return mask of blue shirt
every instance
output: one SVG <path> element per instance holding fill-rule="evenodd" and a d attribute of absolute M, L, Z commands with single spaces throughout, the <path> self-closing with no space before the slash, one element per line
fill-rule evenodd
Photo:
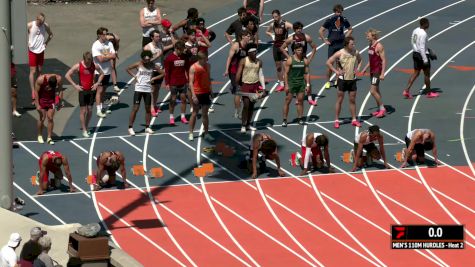
<path fill-rule="evenodd" d="M 342 16 L 333 15 L 333 16 L 327 19 L 322 26 L 323 27 L 328 30 L 328 41 L 330 41 L 332 45 L 336 43 L 343 43 L 345 38 L 344 31 L 346 29 L 350 28 L 351 26 L 349 22 L 346 17 Z"/>

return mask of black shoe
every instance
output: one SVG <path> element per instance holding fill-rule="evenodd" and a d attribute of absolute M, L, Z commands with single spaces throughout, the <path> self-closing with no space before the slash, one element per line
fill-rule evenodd
<path fill-rule="evenodd" d="M 300 125 L 304 125 L 305 123 L 303 119 L 301 118 L 298 119 L 298 124 Z"/>
<path fill-rule="evenodd" d="M 287 127 L 287 120 L 284 119 L 282 123 L 282 127 Z"/>

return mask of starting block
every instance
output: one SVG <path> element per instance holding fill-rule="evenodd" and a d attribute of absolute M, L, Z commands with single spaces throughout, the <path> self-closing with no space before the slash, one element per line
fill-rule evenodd
<path fill-rule="evenodd" d="M 205 147 L 201 150 L 205 153 L 214 153 L 215 151 L 215 147 L 213 146 L 209 147 Z"/>
<path fill-rule="evenodd" d="M 393 156 L 395 156 L 395 160 L 399 162 L 403 162 L 404 160 L 404 156 L 402 152 L 398 152 Z"/>
<path fill-rule="evenodd" d="M 144 176 L 145 174 L 145 173 L 143 165 L 133 165 L 132 169 L 131 170 L 134 176 Z"/>
<path fill-rule="evenodd" d="M 97 183 L 97 179 L 95 175 L 91 175 L 87 176 L 85 180 L 86 180 L 87 184 L 92 185 L 96 184 Z"/>
<path fill-rule="evenodd" d="M 160 167 L 156 167 L 152 168 L 149 172 L 150 179 L 151 178 L 162 178 L 163 176 L 163 169 Z"/>
<path fill-rule="evenodd" d="M 33 186 L 37 186 L 39 185 L 39 181 L 37 180 L 37 176 L 35 175 L 36 176 L 31 176 L 31 183 Z"/>
<path fill-rule="evenodd" d="M 234 156 L 236 152 L 234 148 L 229 146 L 222 142 L 218 142 L 216 145 L 215 150 L 215 152 L 219 155 L 226 157 L 230 157 Z"/>
<path fill-rule="evenodd" d="M 206 169 L 205 169 L 202 167 L 196 167 L 198 168 L 194 168 L 194 175 L 197 177 L 205 177 L 206 175 Z"/>
<path fill-rule="evenodd" d="M 204 163 L 201 168 L 205 170 L 206 174 L 207 175 L 208 175 L 214 172 L 214 167 L 213 163 Z"/>
<path fill-rule="evenodd" d="M 341 160 L 345 163 L 353 163 L 354 161 L 353 155 L 353 151 L 347 151 L 346 153 L 345 151 L 341 157 Z"/>

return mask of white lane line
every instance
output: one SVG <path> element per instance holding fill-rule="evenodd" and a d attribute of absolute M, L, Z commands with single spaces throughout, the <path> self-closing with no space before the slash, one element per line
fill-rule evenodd
<path fill-rule="evenodd" d="M 245 265 L 250 266 L 249 264 L 226 248 L 211 237 L 195 226 L 180 216 L 180 217 L 176 217 L 178 218 L 191 227 L 204 236 L 209 240 L 221 248 L 235 258 Z M 177 176 L 179 176 L 177 173 L 172 170 L 162 163 L 156 160 L 149 155 L 148 154 L 148 158 L 149 158 L 157 163 L 161 166 L 166 169 L 173 174 Z M 124 138 L 121 138 L 121 139 L 135 149 L 140 152 L 142 152 L 142 150 L 129 141 Z M 176 216 L 179 216 L 176 212 L 174 212 L 165 205 L 163 203 L 159 202 L 158 204 L 163 208 L 164 208 L 171 213 Z M 203 193 L 196 185 L 192 184 L 188 184 L 191 185 L 195 189 L 196 189 L 201 193 Z M 181 179 L 187 181 L 185 182 L 189 183 L 186 179 L 180 176 Z M 151 190 L 149 186 L 148 185 L 147 190 Z M 235 237 L 231 236 L 229 237 L 232 239 Z M 235 244 L 239 247 L 239 243 Z M 255 264 L 256 266 L 259 264 Z"/>
<path fill-rule="evenodd" d="M 34 157 L 37 159 L 39 159 L 39 156 L 31 150 L 21 142 L 17 142 L 20 146 L 28 152 Z M 72 185 L 76 188 L 83 194 L 87 197 L 90 198 L 92 197 L 86 192 L 78 186 L 73 182 Z M 63 180 L 64 180 L 69 182 L 68 178 L 64 176 L 63 175 Z"/>
<path fill-rule="evenodd" d="M 468 154 L 468 152 L 465 141 L 464 131 L 465 121 L 465 116 L 467 109 L 469 103 L 472 96 L 475 91 L 475 85 L 474 85 L 471 90 L 467 97 L 462 110 L 460 122 L 460 139 L 462 147 L 467 163 L 471 170 L 473 175 L 475 176 L 475 169 L 472 163 Z"/>
<path fill-rule="evenodd" d="M 128 227 L 128 229 L 130 229 L 136 233 L 153 246 L 159 250 L 173 260 L 178 264 L 183 267 L 187 266 L 187 265 L 183 263 L 168 252 L 141 232 L 122 218 L 117 216 L 116 214 L 106 207 L 101 203 L 98 202 L 99 206 L 105 210 L 111 215 Z"/>
<path fill-rule="evenodd" d="M 346 174 L 355 180 L 361 183 L 365 186 L 369 186 L 367 184 L 361 181 L 349 173 L 338 167 L 333 164 L 331 165 L 333 166 L 340 170 L 345 174 Z M 300 147 L 300 145 L 294 141 L 284 135 L 269 127 L 268 128 L 268 129 L 278 134 L 284 138 L 285 139 L 299 147 Z M 316 124 L 317 126 L 322 128 L 328 131 L 332 134 L 347 142 L 351 145 L 353 145 L 353 144 L 342 137 L 329 130 L 325 128 L 320 126 L 321 125 Z M 415 250 L 416 252 L 432 261 L 434 260 L 423 253 L 417 250 Z M 433 255 L 433 253 L 429 251 L 427 252 L 435 257 L 434 258 L 438 259 L 440 260 L 437 256 Z"/>
<path fill-rule="evenodd" d="M 373 264 L 377 266 L 378 266 L 378 264 L 385 266 L 385 264 L 383 263 L 375 256 L 360 242 L 355 240 L 355 242 L 361 246 L 362 246 L 363 250 L 364 250 L 378 262 L 378 263 L 373 262 L 373 261 L 365 257 L 365 258 Z M 226 134 L 226 136 L 235 142 L 245 147 L 246 146 L 239 141 L 231 137 Z M 310 188 L 312 188 L 313 187 L 304 181 L 305 180 L 300 179 L 295 179 Z M 290 172 L 281 167 L 282 170 L 287 173 L 292 177 L 294 178 L 298 178 L 300 177 L 294 175 Z M 344 231 L 348 230 L 347 234 L 352 238 L 357 239 L 351 233 L 348 229 L 344 228 Z M 267 128 L 279 134 L 281 134 L 269 127 Z M 275 166 L 276 166 L 274 162 L 270 161 L 266 161 L 268 162 Z M 288 140 L 292 142 L 296 145 L 299 146 L 298 144 L 289 139 Z M 349 176 L 353 176 L 352 175 L 348 173 Z M 284 136 L 284 138 L 288 138 L 286 137 Z M 334 219 L 336 218 L 332 216 Z M 359 253 L 357 254 L 361 256 Z M 337 217 L 336 220 L 338 220 Z M 325 203 L 324 206 L 325 208 Z"/>
<path fill-rule="evenodd" d="M 46 207 L 33 197 L 20 186 L 15 182 L 13 182 L 13 185 L 24 194 L 39 206 L 60 223 L 64 225 L 67 223 L 61 219 L 53 212 Z"/>

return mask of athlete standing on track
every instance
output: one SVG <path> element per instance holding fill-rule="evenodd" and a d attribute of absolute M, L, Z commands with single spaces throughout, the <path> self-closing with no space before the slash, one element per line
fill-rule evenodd
<path fill-rule="evenodd" d="M 303 56 L 307 59 L 307 48 L 309 44 L 313 50 L 308 58 L 309 64 L 313 59 L 316 53 L 317 47 L 315 43 L 313 43 L 311 36 L 302 32 L 303 28 L 303 24 L 300 22 L 294 22 L 293 25 L 294 35 L 287 38 L 280 48 L 281 52 L 284 54 L 287 59 L 291 58 L 290 54 L 288 53 L 287 48 L 289 45 L 294 53 L 296 43 L 299 44 L 303 47 Z M 317 105 L 317 101 L 312 99 L 311 90 L 307 90 L 307 99 L 310 105 Z"/>
<path fill-rule="evenodd" d="M 185 124 L 188 122 L 185 116 L 188 86 L 188 76 L 187 72 L 189 68 L 189 63 L 187 57 L 184 53 L 185 53 L 185 43 L 181 40 L 176 42 L 174 46 L 175 50 L 165 60 L 164 66 L 165 70 L 165 81 L 166 89 L 170 91 L 171 96 L 170 105 L 170 125 L 175 125 L 174 109 L 176 104 L 176 100 L 177 96 L 181 98 L 181 122 Z"/>
<path fill-rule="evenodd" d="M 44 63 L 44 52 L 46 47 L 53 37 L 53 34 L 51 30 L 49 25 L 45 21 L 45 16 L 43 13 L 39 13 L 34 21 L 32 21 L 27 24 L 28 36 L 29 71 L 29 81 L 30 85 L 33 104 L 35 100 L 35 83 L 36 75 L 40 76 L 42 71 L 42 67 Z M 46 38 L 46 34 L 49 36 Z"/>
<path fill-rule="evenodd" d="M 390 168 L 386 161 L 386 157 L 384 145 L 384 139 L 380 131 L 379 126 L 373 125 L 368 128 L 368 130 L 361 132 L 355 136 L 354 145 L 354 163 L 353 167 L 351 171 L 353 172 L 357 170 L 357 168 L 362 168 L 365 163 L 363 159 L 363 148 L 366 152 L 366 159 L 369 159 L 370 162 L 372 158 L 373 159 L 378 160 L 382 158 L 384 163 L 385 168 Z M 377 140 L 379 144 L 379 150 L 374 143 Z"/>
<path fill-rule="evenodd" d="M 150 34 L 153 30 L 158 30 L 158 27 L 161 23 L 161 18 L 160 9 L 155 6 L 155 0 L 146 0 L 147 6 L 140 10 L 139 17 L 140 24 L 142 28 L 142 47 L 143 47 L 152 41 Z"/>
<path fill-rule="evenodd" d="M 338 51 L 342 49 L 344 46 L 345 37 L 351 36 L 353 30 L 350 23 L 347 18 L 342 15 L 344 9 L 341 4 L 336 4 L 333 8 L 334 15 L 326 20 L 319 30 L 319 35 L 322 40 L 324 40 L 324 43 L 328 45 L 328 58 L 329 58 Z M 332 73 L 332 69 L 328 67 L 327 74 L 327 81 L 325 84 L 325 88 L 328 89 L 331 87 L 330 80 Z M 324 31 L 328 31 L 328 34 L 326 38 L 324 36 Z M 345 27 L 347 30 L 346 35 L 344 31 Z"/>
<path fill-rule="evenodd" d="M 413 31 L 411 41 L 413 50 L 414 72 L 410 77 L 407 86 L 403 92 L 403 96 L 408 99 L 412 99 L 412 95 L 410 93 L 410 89 L 422 70 L 423 70 L 424 74 L 424 78 L 425 90 L 427 93 L 426 97 L 431 98 L 438 97 L 439 94 L 431 91 L 430 71 L 431 65 L 429 53 L 429 50 L 427 46 L 428 39 L 427 30 L 429 27 L 429 20 L 426 18 L 421 18 L 419 22 L 421 26 Z"/>
<path fill-rule="evenodd" d="M 231 23 L 227 30 L 226 30 L 224 34 L 226 39 L 228 40 L 228 42 L 231 46 L 233 45 L 233 40 L 231 36 L 233 34 L 235 35 L 235 39 L 234 41 L 240 41 L 242 36 L 244 36 L 243 31 L 245 30 L 244 25 L 244 21 L 246 20 L 247 16 L 246 10 L 244 7 L 240 7 L 237 11 L 238 15 L 238 19 Z"/>
<path fill-rule="evenodd" d="M 63 173 L 61 170 L 61 166 L 65 167 L 64 168 L 65 174 L 69 182 L 69 191 L 74 192 L 76 191 L 73 185 L 72 178 L 67 157 L 63 155 L 59 152 L 50 150 L 50 151 L 43 152 L 39 158 L 39 170 L 37 173 L 37 178 L 39 185 L 39 189 L 36 195 L 43 195 L 44 191 L 48 190 L 48 185 L 54 188 L 58 188 L 60 186 L 63 175 Z M 49 181 L 49 172 L 52 172 L 54 175 L 54 180 Z"/>
<path fill-rule="evenodd" d="M 100 190 L 103 186 L 107 185 L 111 185 L 115 184 L 116 178 L 116 173 L 120 168 L 120 173 L 122 177 L 124 188 L 128 188 L 129 186 L 127 182 L 125 166 L 125 158 L 123 154 L 119 151 L 104 151 L 106 152 L 101 152 L 96 161 L 97 166 L 97 170 L 94 176 L 95 181 L 93 181 L 94 185 L 94 190 Z"/>
<path fill-rule="evenodd" d="M 231 92 L 234 96 L 234 104 L 235 108 L 234 117 L 239 119 L 240 113 L 240 108 L 241 96 L 237 92 L 239 82 L 237 82 L 236 77 L 237 72 L 240 60 L 246 57 L 247 53 L 246 49 L 251 37 L 251 33 L 247 30 L 243 31 L 239 41 L 235 41 L 231 46 L 229 51 L 223 76 L 228 76 L 231 84 L 230 88 Z"/>
<path fill-rule="evenodd" d="M 42 134 L 45 118 L 49 119 L 48 120 L 47 135 L 47 144 L 53 145 L 52 135 L 54 126 L 54 119 L 55 109 L 59 110 L 62 107 L 61 100 L 63 97 L 63 93 L 62 80 L 60 75 L 54 74 L 43 74 L 38 77 L 35 86 L 35 96 L 36 94 L 35 103 L 36 109 L 38 110 L 39 116 L 37 123 L 38 139 L 37 137 L 38 143 L 44 143 L 43 139 Z"/>
<path fill-rule="evenodd" d="M 18 87 L 16 75 L 16 67 L 14 63 L 12 61 L 11 63 L 10 73 L 11 81 L 11 95 L 12 111 L 12 115 L 16 117 L 21 117 L 21 115 L 17 110 L 17 87 Z"/>
<path fill-rule="evenodd" d="M 257 44 L 250 44 L 247 46 L 248 50 L 248 56 L 240 60 L 236 76 L 236 83 L 242 82 L 241 84 L 240 91 L 243 95 L 242 96 L 243 105 L 242 116 L 241 133 L 246 133 L 246 130 L 255 130 L 255 128 L 251 127 L 251 122 L 254 111 L 254 104 L 259 96 L 258 93 L 265 89 L 265 81 L 262 69 L 262 62 L 257 57 Z"/>
<path fill-rule="evenodd" d="M 158 69 L 152 60 L 153 55 L 151 51 L 142 51 L 141 56 L 141 61 L 135 63 L 131 65 L 127 69 L 127 71 L 135 80 L 134 104 L 129 118 L 129 122 L 128 131 L 129 135 L 134 136 L 133 124 L 135 120 L 137 112 L 138 112 L 142 98 L 143 98 L 145 107 L 145 133 L 149 134 L 153 134 L 153 130 L 150 128 L 151 114 L 151 100 L 152 86 L 151 84 L 153 81 L 161 79 L 164 75 L 162 70 Z M 159 75 L 152 78 L 154 70 L 159 72 Z M 137 70 L 137 73 L 133 74 L 132 70 Z"/>
<path fill-rule="evenodd" d="M 263 20 L 264 4 L 264 0 L 243 0 L 243 6 L 246 10 L 246 12 L 256 19 L 257 19 L 257 27 Z"/>
<path fill-rule="evenodd" d="M 352 118 L 351 124 L 356 127 L 361 127 L 360 123 L 356 118 L 356 93 L 357 89 L 356 80 L 356 73 L 359 72 L 362 62 L 361 56 L 355 48 L 355 44 L 354 37 L 345 37 L 344 48 L 332 55 L 327 61 L 327 67 L 337 74 L 338 80 L 338 86 L 337 99 L 335 107 L 335 117 L 334 128 L 340 128 L 339 116 L 341 111 L 341 107 L 344 97 L 345 92 L 348 91 L 349 95 L 349 99 L 350 111 Z M 338 60 L 338 67 L 337 69 L 332 65 Z"/>
<path fill-rule="evenodd" d="M 112 62 L 116 57 L 115 51 L 113 45 L 107 38 L 108 31 L 105 27 L 100 27 L 97 31 L 98 40 L 93 43 L 92 48 L 92 55 L 94 59 L 94 63 L 98 65 L 101 69 L 104 74 L 101 84 L 97 87 L 96 96 L 96 102 L 97 116 L 101 118 L 105 118 L 107 116 L 104 112 L 103 104 L 102 102 L 104 98 L 106 89 L 109 84 L 111 74 L 113 70 L 112 67 Z M 95 75 L 100 75 L 97 71 Z"/>
<path fill-rule="evenodd" d="M 309 68 L 309 60 L 304 57 L 303 52 L 303 48 L 301 44 L 296 44 L 294 48 L 295 53 L 291 58 L 287 58 L 285 65 L 285 70 L 284 74 L 285 80 L 285 90 L 286 96 L 283 108 L 283 119 L 282 126 L 287 128 L 287 120 L 289 109 L 290 102 L 292 101 L 293 95 L 296 95 L 297 101 L 297 120 L 300 125 L 304 125 L 303 112 L 304 108 L 303 105 L 305 92 L 311 91 Z"/>
<path fill-rule="evenodd" d="M 366 37 L 369 42 L 368 54 L 369 56 L 369 61 L 362 71 L 364 74 L 369 67 L 370 73 L 370 82 L 371 84 L 370 91 L 376 102 L 379 109 L 371 114 L 377 118 L 381 118 L 385 116 L 386 112 L 385 108 L 383 104 L 381 94 L 379 88 L 379 84 L 381 80 L 384 80 L 385 76 L 385 72 L 387 64 L 384 47 L 382 43 L 378 40 L 380 31 L 373 29 L 369 29 L 366 33 Z"/>
<path fill-rule="evenodd" d="M 437 147 L 435 141 L 435 135 L 433 131 L 429 129 L 415 129 L 406 134 L 405 138 L 406 148 L 404 149 L 403 158 L 404 162 L 402 163 L 401 168 L 404 168 L 408 163 L 409 160 L 415 163 L 425 163 L 425 151 L 432 150 L 435 162 L 435 167 L 441 163 L 438 160 Z"/>
<path fill-rule="evenodd" d="M 288 32 L 292 29 L 293 25 L 285 20 L 281 18 L 281 14 L 279 10 L 272 10 L 273 21 L 267 28 L 266 34 L 272 38 L 274 42 L 273 47 L 273 56 L 275 63 L 277 77 L 277 81 L 278 85 L 275 91 L 279 92 L 284 90 L 284 76 L 283 61 L 285 60 L 285 56 L 280 50 L 280 48 L 287 38 L 288 36 Z"/>
<path fill-rule="evenodd" d="M 101 84 L 104 75 L 100 67 L 93 62 L 93 58 L 91 52 L 88 51 L 83 54 L 83 60 L 75 65 L 69 69 L 65 76 L 68 81 L 78 92 L 79 101 L 80 109 L 80 120 L 82 131 L 82 135 L 87 138 L 90 134 L 88 131 L 88 125 L 92 115 L 92 106 L 94 103 L 95 95 L 97 87 Z M 74 72 L 78 72 L 79 80 L 78 84 L 75 83 L 71 76 Z M 100 74 L 95 84 L 94 82 L 94 74 L 96 70 Z"/>
<path fill-rule="evenodd" d="M 273 140 L 271 136 L 263 133 L 257 133 L 253 136 L 252 141 L 251 147 L 250 154 L 252 162 L 252 179 L 256 179 L 258 174 L 257 171 L 257 165 L 259 153 L 260 151 L 263 155 L 263 160 L 275 160 L 279 176 L 283 176 L 286 174 L 281 170 L 280 158 L 277 152 L 277 143 Z"/>
<path fill-rule="evenodd" d="M 155 66 L 152 77 L 153 78 L 160 75 L 159 70 L 163 70 L 163 49 L 164 51 L 163 45 L 161 41 L 161 34 L 158 30 L 153 30 L 150 34 L 152 41 L 143 48 L 144 51 L 149 51 L 154 55 L 151 59 Z M 157 80 L 153 80 L 151 84 L 152 86 L 152 94 L 151 115 L 155 118 L 160 111 L 156 105 L 158 100 L 159 92 L 163 79 L 159 79 Z"/>
<path fill-rule="evenodd" d="M 214 141 L 208 132 L 208 127 L 209 123 L 208 110 L 211 104 L 211 95 L 212 91 L 211 86 L 210 69 L 210 65 L 207 60 L 207 55 L 203 52 L 198 52 L 197 57 L 198 61 L 191 66 L 189 72 L 189 85 L 190 89 L 189 91 L 191 102 L 193 109 L 190 119 L 189 138 L 189 142 L 194 140 L 193 133 L 197 115 L 201 107 L 202 120 L 204 129 L 203 137 L 209 141 Z"/>

